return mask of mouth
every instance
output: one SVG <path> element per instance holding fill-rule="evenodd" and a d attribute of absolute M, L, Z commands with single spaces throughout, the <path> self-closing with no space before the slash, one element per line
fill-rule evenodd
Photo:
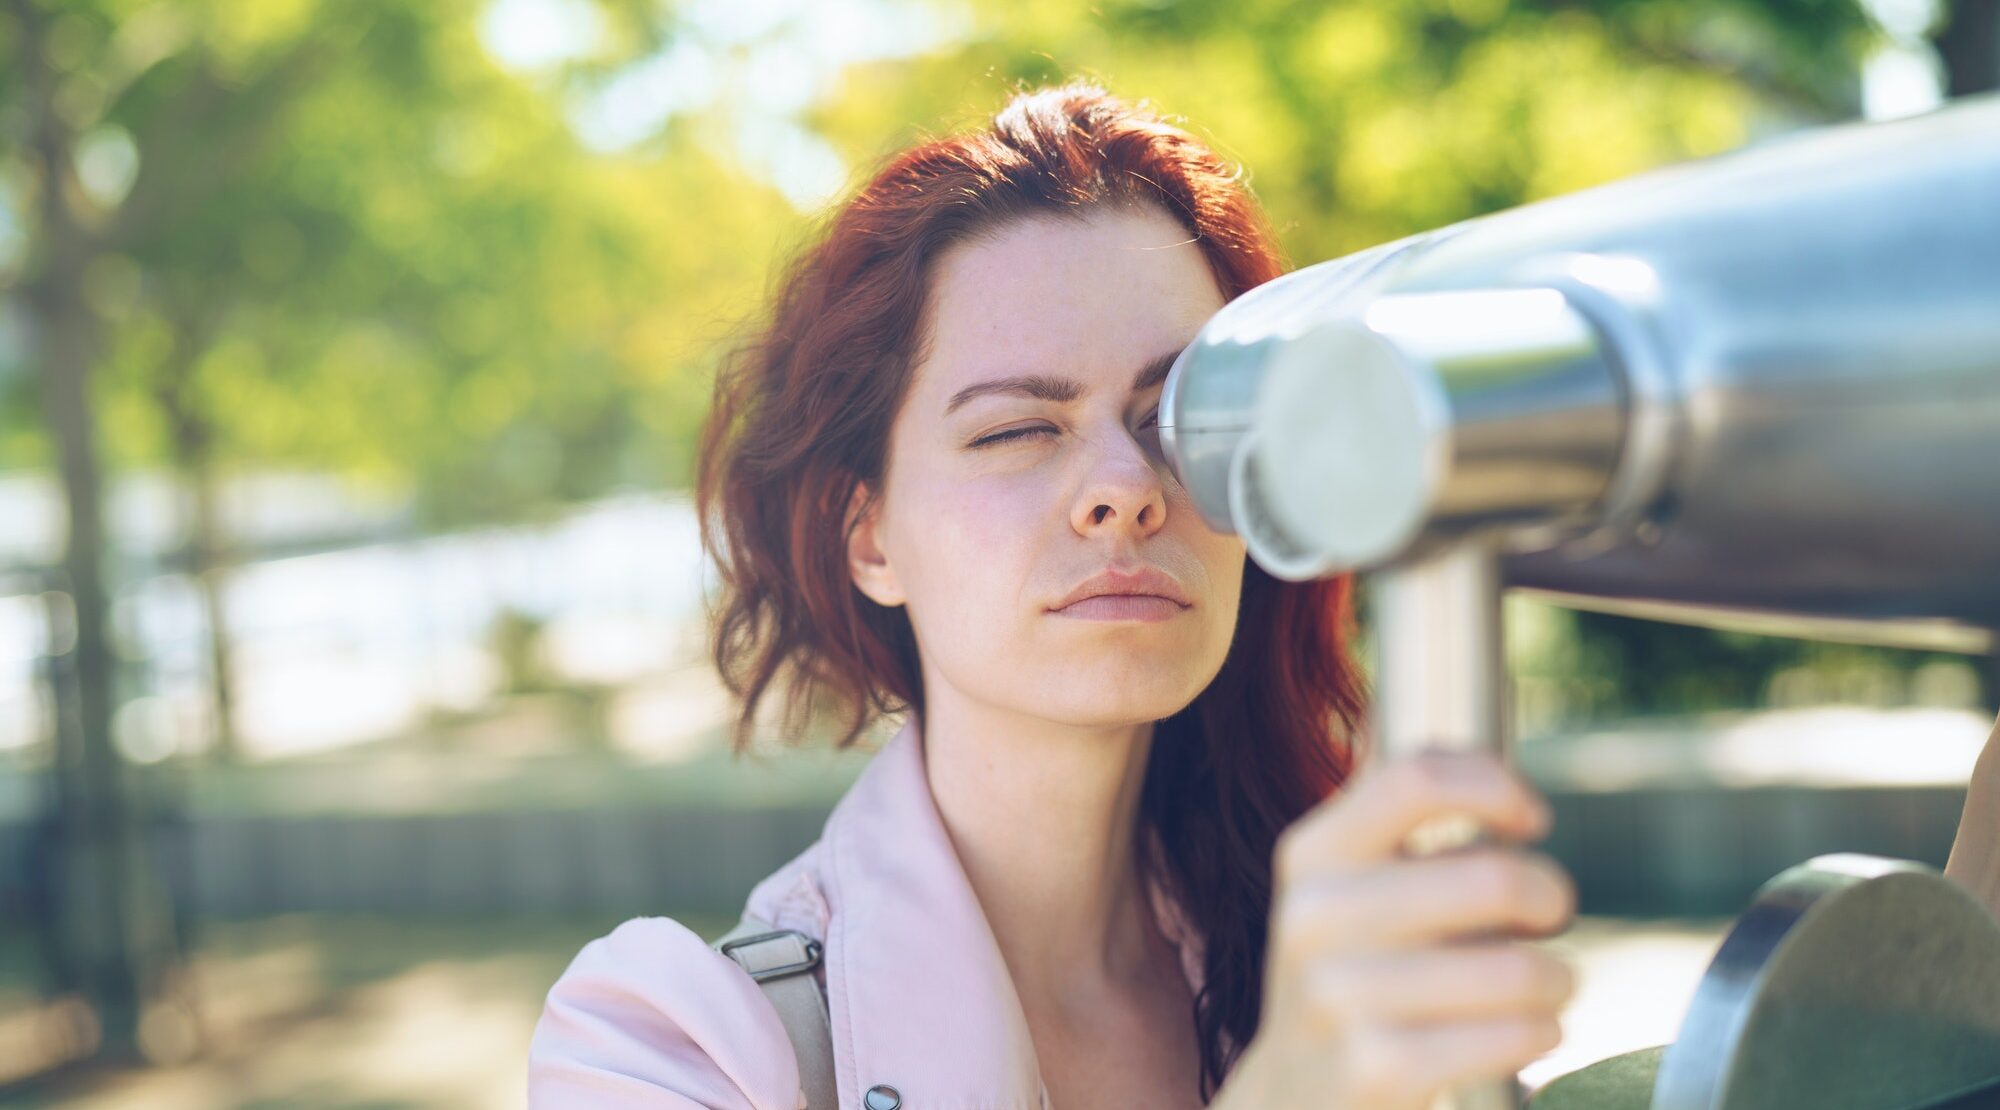
<path fill-rule="evenodd" d="M 1089 620 L 1155 622 L 1169 620 L 1190 608 L 1170 598 L 1143 594 L 1099 594 L 1072 603 L 1060 609 L 1052 610 L 1052 615 Z"/>
<path fill-rule="evenodd" d="M 1096 612 L 1117 613 L 1138 613 L 1179 611 L 1192 607 L 1193 599 L 1177 579 L 1160 568 L 1143 564 L 1132 564 L 1122 567 L 1107 567 L 1076 586 L 1051 607 L 1051 611 L 1071 615 L 1085 615 Z"/>

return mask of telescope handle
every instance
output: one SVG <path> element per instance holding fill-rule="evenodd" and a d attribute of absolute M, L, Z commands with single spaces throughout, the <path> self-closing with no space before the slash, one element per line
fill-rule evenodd
<path fill-rule="evenodd" d="M 1376 646 L 1374 737 L 1384 756 L 1399 757 L 1427 747 L 1507 754 L 1498 561 L 1496 553 L 1469 543 L 1422 561 L 1374 572 L 1368 580 Z M 1429 855 L 1487 842 L 1491 836 L 1471 817 L 1453 816 L 1429 820 L 1405 838 L 1404 851 L 1413 855 Z M 1459 1088 L 1438 1097 L 1431 1110 L 1519 1110 L 1524 1101 L 1519 1079 L 1511 1076 Z"/>

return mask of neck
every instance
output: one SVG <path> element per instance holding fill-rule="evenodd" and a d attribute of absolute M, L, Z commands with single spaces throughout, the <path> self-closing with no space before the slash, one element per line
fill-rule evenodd
<path fill-rule="evenodd" d="M 932 704 L 920 720 L 927 775 L 936 805 L 1022 997 L 1058 1006 L 1133 987 L 1142 980 L 1148 955 L 1153 952 L 1151 909 L 1135 863 L 1138 805 L 1154 724 L 1077 727 L 1027 717 Z"/>

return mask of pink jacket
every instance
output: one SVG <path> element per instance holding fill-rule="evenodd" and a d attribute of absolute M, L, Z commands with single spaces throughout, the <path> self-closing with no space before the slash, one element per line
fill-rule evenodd
<path fill-rule="evenodd" d="M 829 816 L 820 839 L 752 888 L 745 908 L 778 928 L 797 928 L 825 945 L 820 974 L 829 1006 L 840 1110 L 864 1110 L 863 1095 L 877 1084 L 896 1088 L 904 1110 L 1047 1110 L 1049 1103 L 1026 1020 L 996 941 L 939 816 L 925 774 L 922 736 L 913 713 L 869 763 Z M 576 1107 L 700 1107 L 715 1110 L 794 1110 L 803 1105 L 797 1063 L 778 1014 L 746 971 L 671 917 L 638 917 L 585 945 L 549 992 L 529 1050 L 528 1087 L 531 1110 Z M 1202 987 L 1201 945 L 1161 885 L 1147 891 L 1163 933 L 1177 945 L 1192 994 Z"/>

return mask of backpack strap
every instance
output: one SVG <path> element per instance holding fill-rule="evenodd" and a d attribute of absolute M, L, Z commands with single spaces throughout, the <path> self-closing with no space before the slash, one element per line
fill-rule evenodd
<path fill-rule="evenodd" d="M 796 1055 L 802 1088 L 801 1110 L 838 1110 L 828 1003 L 812 971 L 820 962 L 822 945 L 797 930 L 779 930 L 746 912 L 738 925 L 711 945 L 740 965 L 761 987 L 781 1018 Z"/>

